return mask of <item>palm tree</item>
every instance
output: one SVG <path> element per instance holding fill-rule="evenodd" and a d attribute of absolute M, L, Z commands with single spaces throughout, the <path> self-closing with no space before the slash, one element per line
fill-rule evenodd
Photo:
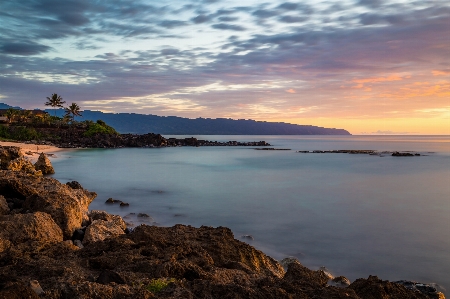
<path fill-rule="evenodd" d="M 66 116 L 68 116 L 72 118 L 72 122 L 73 121 L 75 120 L 75 116 L 82 116 L 81 113 L 80 108 L 76 103 L 72 103 L 70 106 L 65 108 L 66 114 Z"/>
<path fill-rule="evenodd" d="M 48 101 L 48 102 L 45 103 L 45 105 L 50 106 L 54 108 L 59 107 L 63 107 L 63 104 L 66 102 L 61 100 L 63 100 L 61 96 L 60 96 L 55 93 L 50 97 L 46 97 Z M 56 116 L 56 110 L 54 110 L 54 116 Z"/>
<path fill-rule="evenodd" d="M 9 108 L 6 112 L 6 116 L 8 120 L 8 123 L 11 123 L 17 115 L 18 115 L 19 111 L 13 108 Z"/>

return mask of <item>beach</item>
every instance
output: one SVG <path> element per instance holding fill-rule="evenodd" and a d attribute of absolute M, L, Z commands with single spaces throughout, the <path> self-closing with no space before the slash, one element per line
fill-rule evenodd
<path fill-rule="evenodd" d="M 10 142 L 0 141 L 0 146 L 16 146 L 21 148 L 21 151 L 23 155 L 29 159 L 32 163 L 36 162 L 40 154 L 43 153 L 47 154 L 50 158 L 55 157 L 57 157 L 56 153 L 62 151 L 63 151 L 68 149 L 59 148 L 55 146 L 45 145 L 38 145 L 30 143 L 12 142 Z"/>

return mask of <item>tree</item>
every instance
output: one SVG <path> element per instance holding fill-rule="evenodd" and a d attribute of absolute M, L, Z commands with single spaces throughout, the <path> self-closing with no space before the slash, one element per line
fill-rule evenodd
<path fill-rule="evenodd" d="M 53 93 L 51 97 L 46 97 L 48 101 L 48 102 L 45 103 L 46 106 L 50 106 L 54 108 L 59 107 L 63 107 L 63 103 L 64 105 L 65 101 L 63 101 L 62 97 L 58 95 L 55 93 L 54 95 Z M 56 117 L 56 110 L 54 110 L 54 114 Z"/>
<path fill-rule="evenodd" d="M 6 112 L 6 116 L 8 120 L 8 123 L 11 123 L 17 115 L 18 115 L 19 111 L 13 108 L 9 108 Z"/>
<path fill-rule="evenodd" d="M 66 114 L 66 116 L 72 117 L 71 118 L 73 122 L 75 120 L 75 116 L 82 116 L 81 113 L 80 107 L 75 103 L 72 103 L 69 107 L 65 108 Z"/>

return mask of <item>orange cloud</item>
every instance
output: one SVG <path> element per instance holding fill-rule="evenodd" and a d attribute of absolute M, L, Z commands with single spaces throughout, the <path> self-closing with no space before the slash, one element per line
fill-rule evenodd
<path fill-rule="evenodd" d="M 410 78 L 410 76 L 400 77 L 402 76 L 396 75 L 391 75 L 387 77 L 376 77 L 360 79 L 354 79 L 351 81 L 358 84 L 352 88 L 354 88 L 359 89 L 364 87 L 364 84 L 369 83 L 389 82 L 394 81 L 400 81 L 404 79 L 405 78 Z"/>
<path fill-rule="evenodd" d="M 295 90 L 291 88 L 291 89 L 286 90 L 287 93 L 290 93 L 293 94 L 297 92 Z"/>
<path fill-rule="evenodd" d="M 450 71 L 445 71 L 433 70 L 432 72 L 433 76 L 443 76 L 450 75 Z"/>

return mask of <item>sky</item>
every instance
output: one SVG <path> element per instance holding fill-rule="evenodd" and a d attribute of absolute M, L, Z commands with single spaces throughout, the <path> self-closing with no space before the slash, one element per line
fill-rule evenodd
<path fill-rule="evenodd" d="M 446 0 L 353 0 L 254 1 L 250 0 L 168 0 L 164 1 L 144 0 L 1 0 L 0 8 L 0 102 L 28 109 L 43 108 L 47 97 L 54 93 L 60 94 L 67 103 L 76 103 L 83 109 L 111 112 L 126 112 L 169 116 L 250 119 L 348 129 L 351 134 L 450 134 L 450 2 Z"/>

